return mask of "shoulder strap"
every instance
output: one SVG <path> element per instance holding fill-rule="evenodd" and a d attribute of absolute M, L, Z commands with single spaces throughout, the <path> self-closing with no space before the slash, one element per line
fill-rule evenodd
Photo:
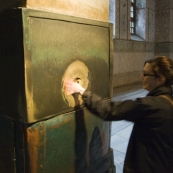
<path fill-rule="evenodd" d="M 167 96 L 165 95 L 159 95 L 159 97 L 165 98 L 167 100 L 173 105 L 173 100 Z"/>

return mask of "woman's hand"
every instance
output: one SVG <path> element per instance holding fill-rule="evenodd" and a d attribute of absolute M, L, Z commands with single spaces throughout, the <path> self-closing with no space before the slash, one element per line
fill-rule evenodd
<path fill-rule="evenodd" d="M 71 79 L 69 79 L 65 81 L 65 85 L 64 88 L 66 95 L 70 95 L 76 93 L 80 93 L 82 96 L 85 90 L 81 85 L 76 82 L 75 82 Z"/>

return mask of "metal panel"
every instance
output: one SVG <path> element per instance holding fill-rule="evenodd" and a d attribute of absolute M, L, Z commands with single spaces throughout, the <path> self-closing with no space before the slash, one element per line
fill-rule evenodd
<path fill-rule="evenodd" d="M 110 169 L 113 165 L 113 158 L 109 156 L 105 156 L 109 153 L 110 139 L 110 123 L 104 121 L 90 113 L 87 109 L 80 109 L 75 112 L 60 115 L 50 119 L 36 123 L 26 128 L 27 144 L 27 148 L 29 160 L 28 159 L 29 169 L 29 173 L 40 173 L 44 172 L 59 173 L 76 173 L 83 172 L 88 169 L 91 169 L 95 164 L 99 164 L 100 160 L 104 160 L 103 157 L 107 158 L 108 165 L 105 164 L 104 169 Z"/>
<path fill-rule="evenodd" d="M 113 158 L 112 150 L 110 150 L 110 123 L 104 121 L 90 113 L 82 104 L 77 94 L 74 101 L 78 101 L 77 106 L 69 104 L 72 97 L 69 100 L 64 93 L 63 88 L 63 83 L 66 77 L 75 78 L 79 78 L 79 82 L 84 86 L 108 100 L 110 100 L 112 89 L 111 91 L 112 75 L 112 59 L 113 55 L 112 46 L 112 24 L 106 23 L 40 11 L 25 9 L 15 9 L 0 13 L 0 79 L 1 83 L 0 88 L 0 102 L 1 108 L 9 117 L 0 117 L 1 122 L 0 126 L 1 130 L 0 135 L 0 139 L 5 140 L 0 145 L 4 150 L 0 155 L 1 164 L 0 169 L 4 173 L 11 173 L 15 172 L 26 173 L 72 173 L 89 172 L 97 170 L 101 173 L 114 171 Z"/>
<path fill-rule="evenodd" d="M 23 121 L 27 123 L 30 123 L 42 120 L 56 115 L 74 110 L 74 108 L 69 106 L 62 94 L 63 81 L 62 79 L 65 72 L 69 65 L 74 62 L 79 61 L 85 64 L 89 71 L 88 76 L 89 83 L 87 88 L 106 98 L 110 98 L 111 89 L 110 89 L 112 77 L 112 57 L 112 24 L 101 22 L 60 15 L 52 13 L 38 11 L 25 9 L 20 10 L 15 10 L 9 13 L 1 14 L 1 24 L 6 26 L 8 30 L 0 28 L 2 34 L 0 34 L 0 41 L 5 39 L 6 46 L 3 41 L 0 42 L 1 52 L 1 63 L 6 67 L 1 69 L 1 73 L 5 74 L 5 77 L 1 76 L 0 77 L 5 81 L 3 86 L 0 86 L 0 96 L 2 96 L 0 103 L 2 103 L 4 108 L 12 117 L 15 115 Z M 10 105 L 11 109 L 7 108 L 7 105 Z M 23 42 L 20 40 L 23 36 Z M 7 93 L 10 89 L 10 94 Z M 16 21 L 18 22 L 16 26 Z"/>

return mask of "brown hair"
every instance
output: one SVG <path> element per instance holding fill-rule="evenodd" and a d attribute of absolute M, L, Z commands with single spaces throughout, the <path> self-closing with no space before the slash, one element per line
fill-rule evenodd
<path fill-rule="evenodd" d="M 165 84 L 166 86 L 170 86 L 173 85 L 173 61 L 169 58 L 165 56 L 157 56 L 154 58 L 146 61 L 145 64 L 147 63 L 151 64 L 152 68 L 154 74 L 159 77 L 159 76 L 163 76 L 165 79 Z"/>

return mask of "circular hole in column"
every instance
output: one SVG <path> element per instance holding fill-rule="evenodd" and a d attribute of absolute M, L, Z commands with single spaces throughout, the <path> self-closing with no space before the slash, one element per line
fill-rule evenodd
<path fill-rule="evenodd" d="M 66 103 L 71 107 L 75 107 L 76 105 L 74 98 L 72 95 L 66 95 L 66 93 L 64 91 L 64 82 L 69 79 L 71 79 L 76 82 L 80 84 L 82 87 L 86 89 L 88 87 L 89 81 L 88 77 L 89 75 L 89 71 L 86 65 L 81 61 L 75 61 L 71 63 L 67 68 L 62 78 L 62 90 L 61 88 L 63 98 Z M 80 94 L 78 98 L 79 104 L 80 104 L 84 103 L 83 102 L 81 95 Z"/>

